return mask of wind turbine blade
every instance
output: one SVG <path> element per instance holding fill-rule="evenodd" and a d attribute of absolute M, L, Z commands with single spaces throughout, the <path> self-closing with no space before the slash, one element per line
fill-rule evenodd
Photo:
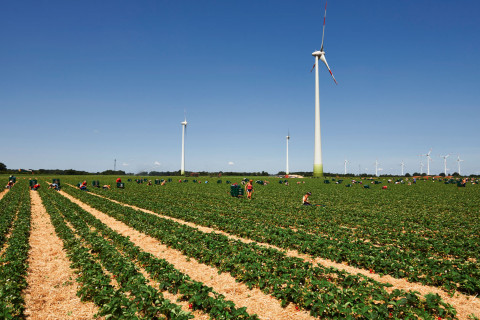
<path fill-rule="evenodd" d="M 323 24 L 322 40 L 321 48 L 320 51 L 323 51 L 324 38 L 325 28 L 326 15 L 327 3 L 328 2 L 327 0 L 325 7 L 324 19 Z"/>
<path fill-rule="evenodd" d="M 324 62 L 327 68 L 333 79 L 335 83 L 335 84 L 339 85 L 338 84 L 334 76 L 333 75 L 333 74 L 327 62 L 324 54 L 320 56 L 320 60 Z"/>
<path fill-rule="evenodd" d="M 310 71 L 311 73 L 313 71 L 316 65 L 316 63 L 314 63 L 314 64 Z"/>

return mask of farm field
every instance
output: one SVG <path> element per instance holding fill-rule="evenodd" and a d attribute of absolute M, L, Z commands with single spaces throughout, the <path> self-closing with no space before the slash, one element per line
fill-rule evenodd
<path fill-rule="evenodd" d="M 154 182 L 169 177 L 150 177 L 152 185 L 137 177 L 122 177 L 125 189 L 116 188 L 115 176 L 84 176 L 36 177 L 42 186 L 38 191 L 29 191 L 28 176 L 20 176 L 12 190 L 0 192 L 0 311 L 3 318 L 114 319 L 418 319 L 474 319 L 480 317 L 480 185 L 468 182 L 465 188 L 443 181 L 418 181 L 414 184 L 388 182 L 385 178 L 362 180 L 362 184 L 352 184 L 350 179 L 298 179 L 289 179 L 289 186 L 276 177 L 255 177 L 253 200 L 230 196 L 230 183 L 240 183 L 244 177 L 205 177 L 173 178 L 163 186 Z M 322 206 L 302 206 L 301 198 L 307 191 L 312 191 L 311 202 Z M 53 178 L 61 178 L 61 192 L 46 188 Z M 83 180 L 88 181 L 88 191 L 81 191 L 75 186 Z M 111 185 L 110 189 L 92 187 L 93 181 Z M 6 184 L 7 176 L 0 176 L 0 182 Z"/>

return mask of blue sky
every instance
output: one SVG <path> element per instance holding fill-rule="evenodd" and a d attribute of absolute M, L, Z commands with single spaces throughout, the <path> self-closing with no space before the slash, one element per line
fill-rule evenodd
<path fill-rule="evenodd" d="M 290 171 L 311 171 L 313 167 L 314 96 L 314 73 L 309 73 L 314 61 L 311 53 L 320 48 L 325 1 L 106 1 L 3 1 L 0 7 L 0 107 L 2 126 L 0 161 L 10 168 L 71 168 L 93 172 L 111 169 L 116 158 L 117 168 L 129 172 L 179 170 L 181 157 L 181 122 L 187 114 L 186 169 L 194 171 L 266 171 L 274 173 L 285 169 L 285 136 L 290 132 Z M 339 84 L 335 85 L 324 67 L 320 69 L 320 92 L 323 160 L 325 172 L 343 172 L 344 159 L 349 159 L 348 172 L 373 172 L 377 158 L 384 173 L 400 173 L 400 162 L 405 161 L 405 172 L 420 172 L 420 155 L 432 148 L 431 173 L 443 172 L 443 161 L 439 156 L 451 153 L 447 165 L 449 172 L 457 171 L 457 154 L 462 158 L 462 174 L 480 173 L 480 81 L 479 0 L 448 1 L 438 0 L 373 1 L 329 0 L 325 37 L 326 58 Z"/>

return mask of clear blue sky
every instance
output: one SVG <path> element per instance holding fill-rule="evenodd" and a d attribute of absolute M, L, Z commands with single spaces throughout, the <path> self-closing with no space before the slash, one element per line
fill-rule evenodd
<path fill-rule="evenodd" d="M 117 168 L 130 172 L 145 170 L 179 170 L 181 157 L 181 123 L 186 109 L 188 123 L 186 145 L 186 169 L 194 171 L 266 171 L 274 173 L 285 169 L 285 137 L 290 130 L 290 171 L 311 171 L 313 167 L 314 98 L 314 73 L 309 73 L 314 61 L 311 52 L 320 49 L 324 1 L 130 1 L 3 1 L 0 7 L 0 108 L 2 127 L 0 160 L 10 168 L 71 168 L 93 172 L 113 169 L 113 160 L 117 158 Z M 326 57 L 339 84 L 334 84 L 326 69 L 320 69 L 320 92 L 323 160 L 325 172 L 343 172 L 344 159 L 349 159 L 348 172 L 373 172 L 376 158 L 385 173 L 400 173 L 400 162 L 405 160 L 406 172 L 420 171 L 420 155 L 432 148 L 431 173 L 443 172 L 443 160 L 438 156 L 452 153 L 448 161 L 449 172 L 457 171 L 457 153 L 462 159 L 462 174 L 480 173 L 480 25 L 479 20 L 480 0 L 447 1 L 441 0 L 369 1 L 329 0 L 325 38 Z"/>

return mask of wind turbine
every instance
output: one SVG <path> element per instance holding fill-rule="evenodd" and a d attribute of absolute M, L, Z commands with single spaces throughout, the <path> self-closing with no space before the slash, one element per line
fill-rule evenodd
<path fill-rule="evenodd" d="M 319 177 L 323 176 L 323 167 L 321 147 L 320 117 L 320 111 L 319 88 L 319 59 L 325 64 L 333 79 L 336 84 L 338 84 L 334 77 L 332 72 L 329 67 L 325 57 L 324 45 L 324 36 L 326 15 L 327 2 L 325 6 L 325 11 L 323 25 L 322 40 L 321 49 L 312 53 L 315 58 L 315 62 L 314 66 L 315 70 L 315 130 L 314 137 L 315 135 L 314 144 L 314 160 L 313 177 Z"/>
<path fill-rule="evenodd" d="M 344 161 L 344 173 L 346 176 L 347 172 L 347 165 L 348 161 L 346 158 Z"/>
<path fill-rule="evenodd" d="M 439 156 L 444 159 L 444 171 L 446 177 L 447 175 L 447 163 L 446 159 L 451 155 L 449 154 L 448 154 L 444 156 Z"/>
<path fill-rule="evenodd" d="M 401 175 L 404 176 L 404 170 L 405 164 L 403 160 L 402 161 L 400 164 L 401 168 Z"/>
<path fill-rule="evenodd" d="M 375 162 L 375 176 L 379 177 L 378 172 L 379 171 L 383 170 L 382 168 L 378 168 L 378 166 L 380 163 L 378 161 L 377 159 Z"/>
<path fill-rule="evenodd" d="M 462 162 L 465 160 L 461 160 L 459 155 L 458 154 L 457 161 L 456 159 L 458 166 L 458 173 L 461 177 L 461 167 L 460 162 Z"/>
<path fill-rule="evenodd" d="M 181 170 L 180 174 L 183 175 L 185 174 L 185 143 L 184 145 L 185 140 L 186 128 L 187 124 L 186 115 L 185 113 L 185 117 L 183 122 L 181 122 L 182 128 L 182 155 L 181 166 Z"/>
<path fill-rule="evenodd" d="M 423 155 L 420 156 L 426 156 L 427 158 L 427 175 L 430 175 L 429 166 L 429 165 L 432 160 L 432 158 L 430 156 L 432 149 L 432 147 L 427 154 Z"/>
<path fill-rule="evenodd" d="M 290 138 L 289 131 L 286 137 L 286 175 L 289 175 L 289 140 Z"/>
<path fill-rule="evenodd" d="M 423 173 L 423 170 L 424 164 L 422 160 L 420 163 L 420 175 L 424 174 Z"/>

